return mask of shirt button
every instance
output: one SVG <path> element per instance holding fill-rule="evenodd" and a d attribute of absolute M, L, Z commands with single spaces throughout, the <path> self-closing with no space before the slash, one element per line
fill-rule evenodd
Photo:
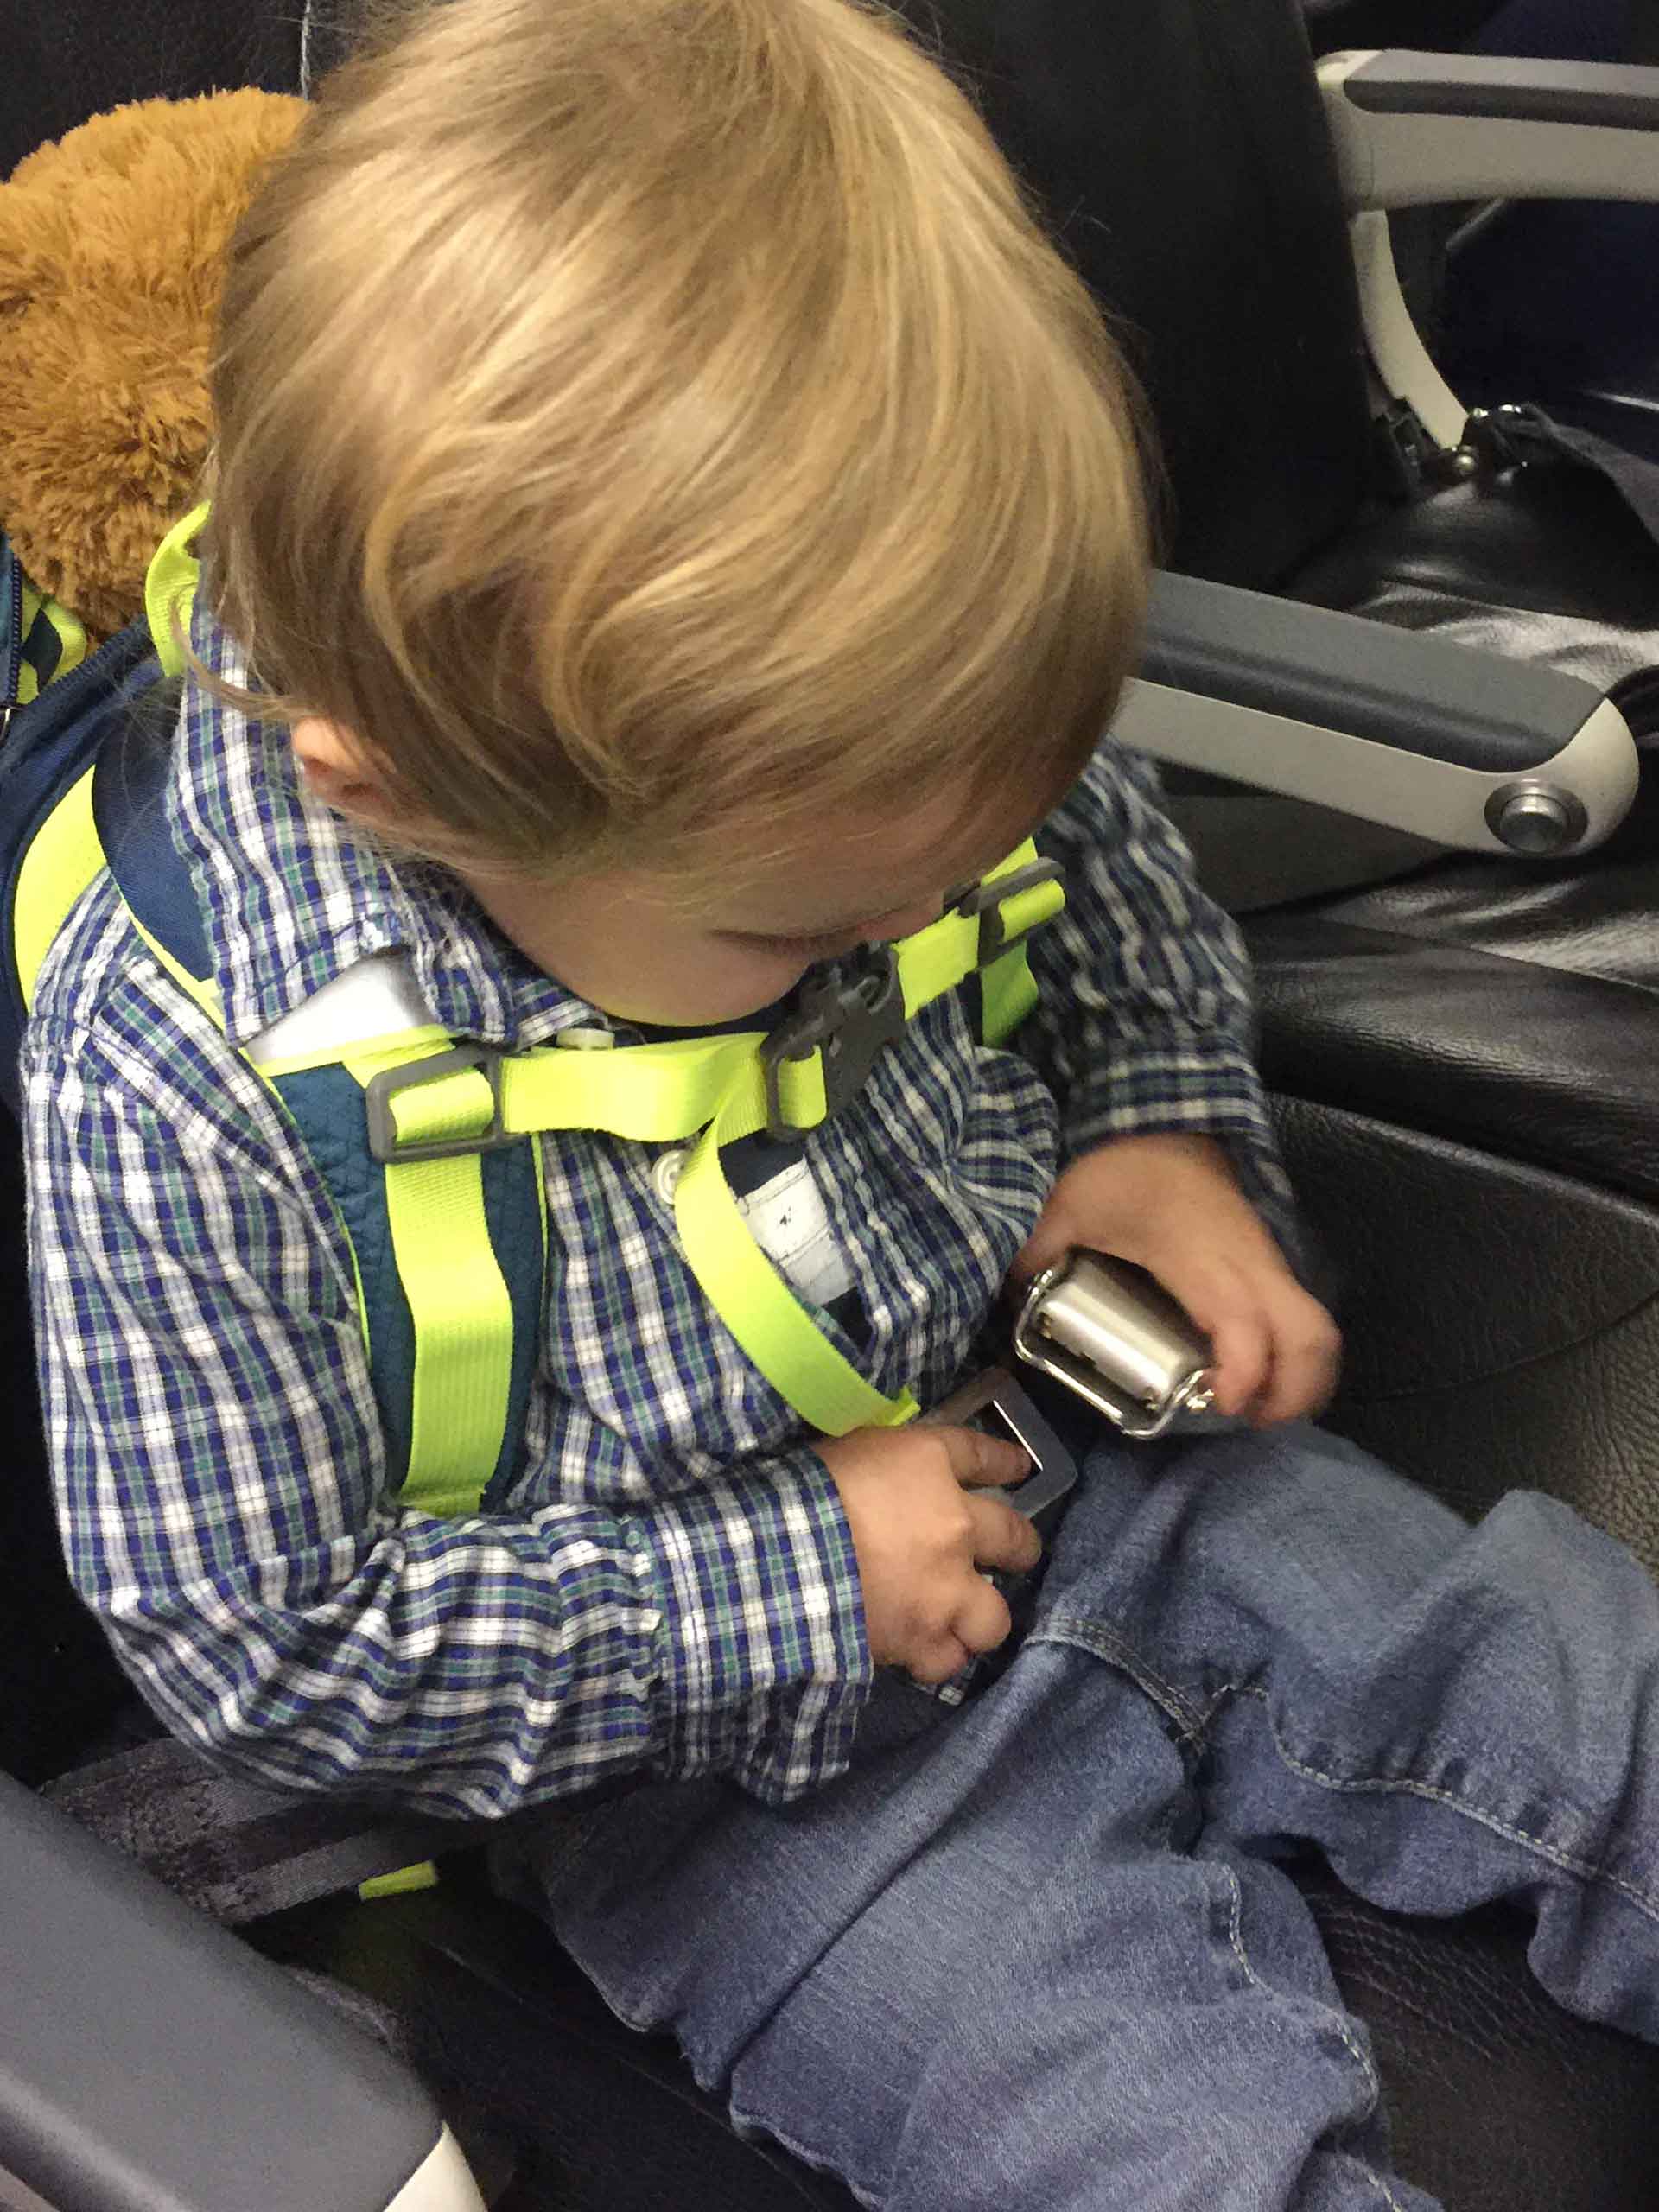
<path fill-rule="evenodd" d="M 651 1170 L 651 1179 L 654 1191 L 663 1204 L 672 1205 L 678 1182 L 689 1157 L 689 1147 L 674 1147 L 658 1156 Z"/>

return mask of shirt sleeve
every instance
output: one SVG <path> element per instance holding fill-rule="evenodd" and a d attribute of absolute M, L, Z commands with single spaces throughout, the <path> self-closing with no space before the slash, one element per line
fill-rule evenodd
<path fill-rule="evenodd" d="M 1061 1109 L 1061 1165 L 1119 1135 L 1166 1132 L 1211 1135 L 1225 1144 L 1242 1185 L 1294 1256 L 1300 1245 L 1291 1197 L 1253 1057 L 1254 1006 L 1248 957 L 1236 925 L 1198 886 L 1187 849 L 1161 810 L 1156 772 L 1144 757 L 1107 738 L 1077 785 L 1037 834 L 1039 851 L 1065 867 L 1067 900 L 1061 914 L 1033 935 L 1027 952 L 1039 1003 L 1017 1040 L 1053 1090 Z"/>
<path fill-rule="evenodd" d="M 606 1510 L 548 1471 L 548 1505 L 525 1514 L 438 1520 L 391 1503 L 346 1252 L 325 1228 L 327 1198 L 252 1072 L 200 1045 L 198 1076 L 159 1072 L 153 1031 L 138 1023 L 130 1050 L 31 1039 L 26 1060 L 32 1274 L 46 1414 L 69 1567 L 128 1672 L 168 1728 L 223 1764 L 278 1785 L 384 1794 L 435 1813 L 492 1816 L 632 1771 L 673 1777 L 719 1770 L 775 1801 L 817 1784 L 844 1764 L 872 1675 L 850 1533 L 829 1471 L 810 1449 L 729 1468 L 720 1479 L 624 1510 Z"/>

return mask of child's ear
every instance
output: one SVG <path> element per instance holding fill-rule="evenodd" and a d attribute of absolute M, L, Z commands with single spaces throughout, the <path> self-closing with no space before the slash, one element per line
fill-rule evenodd
<path fill-rule="evenodd" d="M 371 823 L 384 823 L 388 813 L 383 786 L 372 762 L 351 732 L 334 721 L 310 715 L 293 723 L 290 740 L 304 785 L 315 797 L 338 810 Z"/>

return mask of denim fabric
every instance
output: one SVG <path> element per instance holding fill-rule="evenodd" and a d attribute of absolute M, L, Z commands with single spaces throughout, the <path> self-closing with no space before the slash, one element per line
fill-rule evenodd
<path fill-rule="evenodd" d="M 1476 1528 L 1338 1440 L 1301 1428 L 1141 1451 L 1099 1448 L 1054 1548 L 1033 1630 L 1001 1679 L 955 1712 L 894 1679 L 874 1699 L 849 1776 L 793 1807 L 768 1810 L 717 1782 L 655 1786 L 549 1825 L 516 1872 L 623 2018 L 678 2033 L 701 2082 L 728 2094 L 739 2122 L 766 2129 L 893 2212 L 1425 2212 L 1432 2200 L 1392 2172 L 1365 2028 L 1344 2012 L 1307 1908 L 1275 1859 L 1295 1838 L 1313 1840 L 1353 1890 L 1397 1910 L 1446 1915 L 1503 1896 L 1536 1909 L 1534 1970 L 1564 2005 L 1659 2041 L 1659 1593 L 1627 1553 L 1553 1500 L 1517 1492 Z"/>

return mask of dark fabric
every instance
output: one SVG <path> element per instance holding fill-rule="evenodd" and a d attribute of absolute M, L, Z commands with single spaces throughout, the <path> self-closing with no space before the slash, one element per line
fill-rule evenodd
<path fill-rule="evenodd" d="M 121 1749 L 57 1778 L 42 1792 L 69 1816 L 135 1859 L 175 1894 L 223 1923 L 235 1925 L 323 1898 L 449 1851 L 473 1839 L 467 1827 L 323 1796 L 283 1792 L 222 1775 L 192 1751 L 166 1737 Z"/>
<path fill-rule="evenodd" d="M 1637 202 L 1515 200 L 1453 236 L 1446 276 L 1438 357 L 1455 390 L 1471 405 L 1530 399 L 1547 406 L 1558 419 L 1600 433 L 1624 448 L 1659 463 L 1659 294 L 1651 279 L 1659 243 L 1659 208 Z M 1485 52 L 1592 62 L 1659 62 L 1659 10 L 1651 0 L 1510 0 L 1482 29 L 1478 45 Z"/>
<path fill-rule="evenodd" d="M 284 92 L 299 89 L 301 0 L 290 7 L 227 5 L 221 0 L 65 0 L 51 8 L 10 5 L 3 13 L 5 67 L 0 71 L 0 174 L 7 174 L 33 149 L 116 105 L 156 96 L 180 98 L 251 84 Z"/>
<path fill-rule="evenodd" d="M 1322 54 L 1344 49 L 1398 47 L 1443 51 L 1459 48 L 1469 42 L 1502 5 L 1502 0 L 1303 0 L 1313 52 Z"/>
<path fill-rule="evenodd" d="M 1354 283 L 1324 121 L 1297 10 L 1289 0 L 1176 0 L 1103 11 L 1090 0 L 914 0 L 908 11 L 972 79 L 994 134 L 1040 198 L 1076 264 L 1109 311 L 1150 394 L 1168 473 L 1173 567 L 1243 585 L 1271 586 L 1347 521 L 1365 483 L 1370 442 Z"/>
<path fill-rule="evenodd" d="M 1468 434 L 1478 448 L 1491 444 L 1502 460 L 1548 465 L 1560 460 L 1595 472 L 1614 488 L 1650 537 L 1659 541 L 1659 462 L 1580 424 L 1556 421 L 1532 404 L 1506 404 L 1478 418 Z"/>
<path fill-rule="evenodd" d="M 0 1665 L 0 1770 L 35 1785 L 76 1758 L 102 1732 L 126 1694 L 125 1682 L 90 1613 L 81 1606 L 69 1582 L 57 1530 L 36 1390 L 24 1254 L 24 1200 L 18 1135 L 10 1114 L 0 1109 L 0 1384 L 7 1409 L 7 1466 L 0 1487 L 0 1556 L 5 1573 L 3 1662 Z"/>
<path fill-rule="evenodd" d="M 363 0 L 66 0 L 48 9 L 16 0 L 0 10 L 4 67 L 0 71 L 0 178 L 40 144 L 118 105 L 155 97 L 179 99 L 245 86 L 288 93 L 308 90 L 348 52 Z"/>
<path fill-rule="evenodd" d="M 740 2141 L 718 2101 L 698 2091 L 669 2039 L 639 2037 L 619 2023 L 542 1924 L 466 1883 L 463 1877 L 441 1890 L 360 1909 L 344 1902 L 276 1923 L 259 1932 L 260 1947 L 285 1963 L 362 1989 L 397 2018 L 401 2045 L 448 2109 L 459 2106 L 525 2149 L 520 2154 L 521 2181 L 507 2202 L 519 2212 L 849 2212 L 855 2201 L 841 2186 L 763 2140 Z"/>
<path fill-rule="evenodd" d="M 1659 457 L 1659 294 L 1651 279 L 1659 245 L 1659 208 L 1637 202 L 1513 202 L 1459 242 L 1446 274 L 1442 359 L 1455 388 L 1471 404 L 1535 399 L 1561 418 L 1584 423 L 1652 460 Z"/>

